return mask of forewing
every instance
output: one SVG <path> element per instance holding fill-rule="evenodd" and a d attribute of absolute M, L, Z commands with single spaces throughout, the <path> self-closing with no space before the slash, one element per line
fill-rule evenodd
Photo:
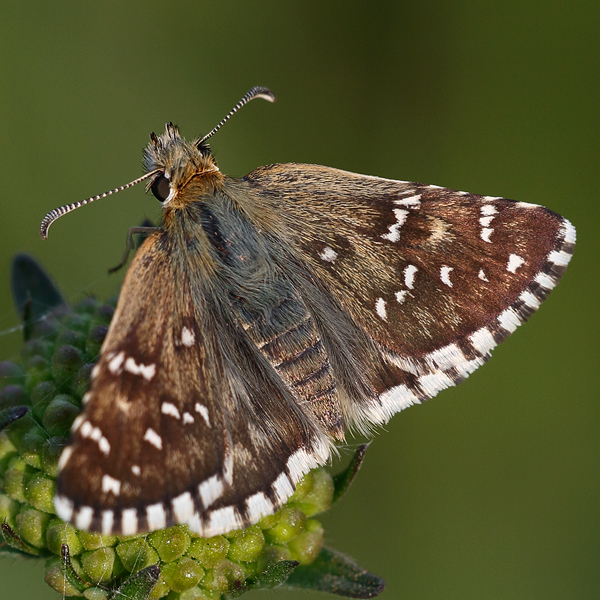
<path fill-rule="evenodd" d="M 81 529 L 126 534 L 157 529 L 176 523 L 188 523 L 192 530 L 208 537 L 254 523 L 263 515 L 272 513 L 289 497 L 302 474 L 327 460 L 330 448 L 316 425 L 295 403 L 272 368 L 232 318 L 207 279 L 191 276 L 163 233 L 155 233 L 138 252 L 128 272 L 111 327 L 93 372 L 90 391 L 84 396 L 84 410 L 74 423 L 71 441 L 61 456 L 56 505 L 59 516 Z"/>
<path fill-rule="evenodd" d="M 335 302 L 373 342 L 375 356 L 370 357 L 371 364 L 381 360 L 381 368 L 366 368 L 375 395 L 361 406 L 355 395 L 347 411 L 358 421 L 386 422 L 393 413 L 460 381 L 488 359 L 491 350 L 537 309 L 565 270 L 575 246 L 575 229 L 566 219 L 540 206 L 420 184 L 370 177 L 319 166 L 290 164 L 260 168 L 244 178 L 264 203 L 278 206 L 292 250 Z M 344 388 L 345 375 L 338 377 Z M 314 293 L 306 287 L 303 294 Z"/>

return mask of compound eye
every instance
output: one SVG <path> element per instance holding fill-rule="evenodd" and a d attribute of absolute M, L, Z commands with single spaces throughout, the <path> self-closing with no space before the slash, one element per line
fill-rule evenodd
<path fill-rule="evenodd" d="M 153 194 L 161 203 L 165 201 L 168 197 L 170 193 L 170 189 L 169 180 L 164 174 L 161 174 L 156 177 L 151 186 L 151 190 Z"/>

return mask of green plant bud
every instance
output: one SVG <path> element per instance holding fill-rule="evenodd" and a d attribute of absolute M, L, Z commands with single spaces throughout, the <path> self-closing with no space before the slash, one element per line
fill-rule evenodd
<path fill-rule="evenodd" d="M 149 535 L 147 539 L 148 543 L 157 551 L 162 561 L 169 562 L 181 557 L 188 549 L 190 545 L 190 535 L 180 526 L 174 526 L 167 529 L 156 531 Z"/>
<path fill-rule="evenodd" d="M 4 490 L 7 495 L 20 502 L 26 502 L 25 491 L 25 480 L 29 477 L 32 470 L 27 464 L 25 460 L 17 455 L 9 460 L 7 471 L 6 469 L 4 476 Z"/>
<path fill-rule="evenodd" d="M 295 493 L 290 502 L 304 513 L 308 518 L 325 511 L 331 507 L 334 491 L 334 487 L 333 478 L 326 470 L 321 468 L 310 472 L 304 479 L 310 479 L 312 485 L 301 498 L 297 498 Z"/>
<path fill-rule="evenodd" d="M 92 587 L 84 590 L 83 595 L 87 600 L 109 600 L 109 591 L 99 587 Z"/>
<path fill-rule="evenodd" d="M 103 342 L 106 336 L 108 329 L 107 325 L 95 325 L 90 331 L 85 342 L 85 349 L 88 359 L 94 359 L 99 353 Z"/>
<path fill-rule="evenodd" d="M 194 538 L 191 543 L 187 553 L 188 556 L 197 560 L 206 568 L 212 568 L 227 556 L 229 545 L 229 541 L 223 536 L 215 536 L 211 538 Z"/>
<path fill-rule="evenodd" d="M 57 347 L 68 345 L 75 347 L 81 350 L 85 350 L 85 344 L 86 338 L 84 334 L 80 331 L 68 330 L 63 330 L 57 337 L 55 343 Z"/>
<path fill-rule="evenodd" d="M 306 516 L 299 510 L 294 508 L 284 507 L 277 514 L 279 518 L 278 522 L 271 528 L 265 531 L 265 536 L 268 541 L 274 544 L 282 544 L 288 542 L 305 529 L 306 521 Z"/>
<path fill-rule="evenodd" d="M 116 551 L 125 569 L 130 572 L 134 573 L 144 568 L 159 563 L 159 555 L 147 542 L 144 538 L 138 538 L 133 540 L 119 543 L 116 547 Z"/>
<path fill-rule="evenodd" d="M 41 468 L 41 454 L 42 448 L 46 441 L 47 435 L 39 426 L 34 426 L 22 436 L 18 449 L 23 459 L 31 466 L 37 469 Z"/>
<path fill-rule="evenodd" d="M 61 546 L 64 544 L 68 545 L 71 556 L 79 555 L 84 549 L 78 535 L 76 530 L 72 525 L 55 518 L 49 522 L 46 532 L 46 544 L 48 549 L 53 553 L 59 555 L 61 554 Z"/>
<path fill-rule="evenodd" d="M 81 332 L 87 332 L 91 318 L 91 314 L 78 313 L 70 311 L 65 314 L 60 320 L 61 332 L 67 330 L 73 330 Z"/>
<path fill-rule="evenodd" d="M 79 370 L 83 365 L 84 361 L 82 351 L 75 347 L 70 345 L 57 346 L 53 356 L 51 368 L 53 377 L 58 384 L 63 384 L 68 383 L 71 379 Z"/>
<path fill-rule="evenodd" d="M 5 386 L 0 392 L 0 409 L 16 406 L 25 405 L 29 404 L 29 398 L 24 388 L 19 385 L 11 384 Z"/>
<path fill-rule="evenodd" d="M 51 369 L 49 360 L 40 356 L 35 356 L 30 359 L 25 378 L 25 387 L 30 394 L 39 383 L 50 380 L 52 377 Z"/>
<path fill-rule="evenodd" d="M 82 593 L 73 587 L 65 576 L 61 557 L 50 557 L 46 562 L 45 569 L 45 580 L 48 585 L 64 596 L 82 596 Z M 73 565 L 75 569 L 75 560 L 73 560 Z"/>
<path fill-rule="evenodd" d="M 276 514 L 269 515 L 262 517 L 258 523 L 259 527 L 263 530 L 270 529 L 276 525 L 279 520 L 279 513 L 274 513 Z"/>
<path fill-rule="evenodd" d="M 11 361 L 0 361 L 0 391 L 7 385 L 18 385 L 23 383 L 25 378 L 25 374 L 19 365 Z"/>
<path fill-rule="evenodd" d="M 109 304 L 104 304 L 97 307 L 94 313 L 92 321 L 92 327 L 95 323 L 100 324 L 108 325 L 112 319 L 114 312 L 114 307 Z"/>
<path fill-rule="evenodd" d="M 46 544 L 46 530 L 48 522 L 52 519 L 50 514 L 37 510 L 30 506 L 25 504 L 21 509 L 20 513 L 15 518 L 16 528 L 17 532 L 24 541 L 37 548 L 43 548 Z"/>
<path fill-rule="evenodd" d="M 87 363 L 83 365 L 74 378 L 72 382 L 71 389 L 76 398 L 80 400 L 88 390 L 90 385 L 91 372 L 94 366 L 94 363 Z"/>
<path fill-rule="evenodd" d="M 230 544 L 227 556 L 230 560 L 237 562 L 249 562 L 255 560 L 262 552 L 265 542 L 264 536 L 262 530 L 255 525 L 244 530 L 238 531 L 230 540 Z"/>
<path fill-rule="evenodd" d="M 221 600 L 221 593 L 217 591 L 208 590 L 203 587 L 194 587 L 180 594 L 173 594 L 173 596 L 169 595 L 168 600 Z"/>
<path fill-rule="evenodd" d="M 53 398 L 58 393 L 54 383 L 50 381 L 41 381 L 35 385 L 31 392 L 31 403 L 34 416 L 38 419 L 42 419 L 47 407 Z"/>
<path fill-rule="evenodd" d="M 42 420 L 44 427 L 50 435 L 55 436 L 68 435 L 71 424 L 80 411 L 76 401 L 73 397 L 66 394 L 59 394 L 53 398 L 47 408 Z"/>
<path fill-rule="evenodd" d="M 9 497 L 8 495 L 0 493 L 0 522 L 7 523 L 13 530 L 16 526 L 15 518 L 19 511 L 21 505 L 17 501 Z"/>
<path fill-rule="evenodd" d="M 67 442 L 67 438 L 60 436 L 56 436 L 46 440 L 42 448 L 41 457 L 41 467 L 45 473 L 52 477 L 56 478 L 58 471 L 58 461 L 63 450 Z"/>
<path fill-rule="evenodd" d="M 25 364 L 29 366 L 29 360 L 35 356 L 40 356 L 46 359 L 51 359 L 54 348 L 53 343 L 38 338 L 34 338 L 24 343 L 21 352 L 21 356 Z"/>
<path fill-rule="evenodd" d="M 114 548 L 108 547 L 82 553 L 81 564 L 83 570 L 89 581 L 96 583 L 108 583 L 122 571 L 122 565 L 115 552 Z"/>
<path fill-rule="evenodd" d="M 82 299 L 75 304 L 73 308 L 73 311 L 79 314 L 84 315 L 94 315 L 99 305 L 99 303 L 97 299 L 91 296 Z"/>
<path fill-rule="evenodd" d="M 263 572 L 268 567 L 279 562 L 292 560 L 291 553 L 286 546 L 272 545 L 266 545 L 257 562 L 257 572 Z"/>
<path fill-rule="evenodd" d="M 207 589 L 222 592 L 237 590 L 245 582 L 245 574 L 240 566 L 228 560 L 223 559 L 213 568 L 208 571 L 202 581 L 202 585 Z"/>
<path fill-rule="evenodd" d="M 55 480 L 48 477 L 40 473 L 29 478 L 25 485 L 25 496 L 28 502 L 36 509 L 46 513 L 53 514 L 55 513 L 53 502 L 53 498 L 55 490 Z"/>
<path fill-rule="evenodd" d="M 172 590 L 176 592 L 183 592 L 196 586 L 204 576 L 205 572 L 203 568 L 195 561 L 187 556 L 180 559 L 164 565 L 161 571 L 162 577 Z"/>
<path fill-rule="evenodd" d="M 291 553 L 291 558 L 305 565 L 311 564 L 318 556 L 324 544 L 324 531 L 320 522 L 314 519 L 309 519 L 306 525 L 306 529 L 296 537 L 288 543 L 288 547 Z"/>
<path fill-rule="evenodd" d="M 0 432 L 0 473 L 4 473 L 6 469 L 11 458 L 15 456 L 16 451 L 16 447 L 12 443 L 4 432 Z"/>
<path fill-rule="evenodd" d="M 79 531 L 79 539 L 84 549 L 89 551 L 98 549 L 104 547 L 111 547 L 116 545 L 118 541 L 117 536 L 104 536 L 98 533 L 91 532 Z"/>

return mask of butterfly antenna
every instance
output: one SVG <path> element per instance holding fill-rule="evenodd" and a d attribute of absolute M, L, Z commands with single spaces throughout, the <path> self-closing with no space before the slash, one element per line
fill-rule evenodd
<path fill-rule="evenodd" d="M 222 126 L 226 122 L 241 108 L 255 98 L 261 98 L 271 102 L 275 102 L 275 96 L 272 91 L 264 87 L 257 86 L 248 91 L 220 123 L 202 138 L 194 144 L 196 147 L 200 147 L 203 143 L 215 134 Z"/>
<path fill-rule="evenodd" d="M 52 223 L 60 217 L 78 208 L 94 201 L 108 196 L 124 190 L 133 186 L 147 179 L 158 172 L 160 170 L 157 169 L 142 176 L 124 185 L 99 195 L 79 201 L 54 209 L 47 214 L 42 221 L 40 228 L 40 234 L 43 239 L 47 239 L 48 235 L 48 230 Z"/>

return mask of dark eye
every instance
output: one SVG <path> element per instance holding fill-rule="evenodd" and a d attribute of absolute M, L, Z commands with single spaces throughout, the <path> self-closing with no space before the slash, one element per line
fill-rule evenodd
<path fill-rule="evenodd" d="M 151 186 L 151 190 L 153 194 L 160 202 L 164 202 L 170 194 L 170 188 L 169 181 L 164 174 L 160 174 L 153 182 Z"/>

